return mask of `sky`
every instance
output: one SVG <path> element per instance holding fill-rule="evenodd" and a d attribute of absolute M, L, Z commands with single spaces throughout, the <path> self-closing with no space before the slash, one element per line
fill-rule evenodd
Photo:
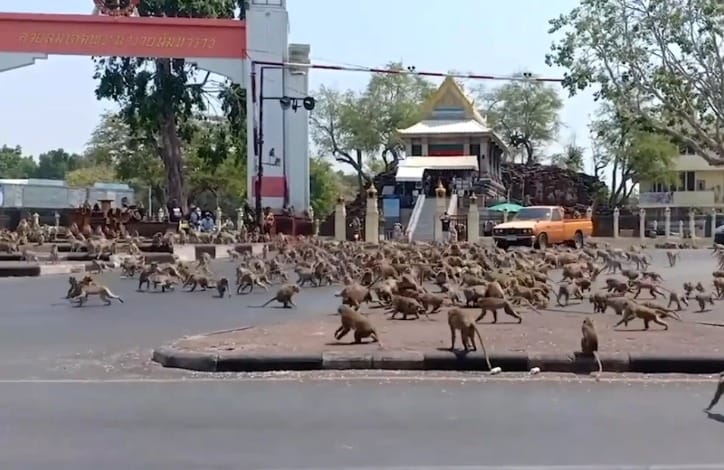
<path fill-rule="evenodd" d="M 486 0 L 368 0 L 361 2 L 334 0 L 288 0 L 287 7 L 290 17 L 290 42 L 311 44 L 311 61 L 363 66 L 380 66 L 391 61 L 400 61 L 417 69 L 443 72 L 454 70 L 462 72 L 506 76 L 524 70 L 543 76 L 560 77 L 563 71 L 546 66 L 544 59 L 552 38 L 547 34 L 548 20 L 577 6 L 577 0 L 509 0 L 502 2 Z M 36 155 L 59 147 L 71 152 L 82 152 L 103 111 L 116 108 L 111 102 L 98 102 L 94 96 L 93 63 L 89 57 L 52 56 L 31 66 L 0 73 L 0 145 L 20 145 L 26 154 Z M 569 99 L 566 92 L 561 89 L 565 104 L 561 117 L 563 125 L 558 142 L 565 143 L 574 134 L 577 144 L 589 148 L 588 123 L 595 109 L 591 92 Z M 1 0 L 0 10 L 10 12 L 57 13 L 91 13 L 93 0 Z M 310 76 L 311 89 L 323 85 L 340 89 L 362 89 L 370 78 L 366 73 L 313 70 Z M 498 83 L 488 82 L 486 86 L 494 86 Z"/>

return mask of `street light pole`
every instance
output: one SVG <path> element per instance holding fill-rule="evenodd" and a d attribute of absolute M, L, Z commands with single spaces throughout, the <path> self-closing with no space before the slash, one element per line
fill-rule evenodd
<path fill-rule="evenodd" d="M 256 159 L 257 167 L 255 186 L 255 202 L 256 222 L 261 231 L 263 227 L 262 206 L 262 181 L 264 173 L 263 168 L 264 120 L 264 102 L 267 100 L 277 100 L 284 111 L 291 107 L 295 113 L 301 100 L 303 106 L 308 112 L 315 108 L 315 100 L 311 97 L 290 97 L 285 95 L 286 90 L 282 90 L 283 96 L 275 97 L 266 97 L 264 94 L 264 74 L 266 69 L 275 69 L 284 70 L 285 66 L 277 66 L 261 65 L 260 68 L 259 79 L 260 77 L 258 104 L 259 109 L 258 114 L 259 118 L 254 130 L 254 151 Z M 252 102 L 256 104 L 257 98 L 255 91 L 256 83 L 256 68 L 259 64 L 252 62 Z M 287 199 L 286 194 L 286 174 L 285 177 L 285 200 Z M 286 154 L 281 157 L 286 159 Z"/>

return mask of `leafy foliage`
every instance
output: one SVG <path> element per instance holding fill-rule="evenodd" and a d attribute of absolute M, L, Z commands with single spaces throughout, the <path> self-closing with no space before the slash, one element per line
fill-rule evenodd
<path fill-rule="evenodd" d="M 68 172 L 65 176 L 66 184 L 71 187 L 83 187 L 92 186 L 96 183 L 101 182 L 113 182 L 117 181 L 117 176 L 112 166 L 101 164 L 94 165 L 81 168 Z"/>
<path fill-rule="evenodd" d="M 511 81 L 489 92 L 478 88 L 478 99 L 485 107 L 485 113 L 492 128 L 503 135 L 506 142 L 514 148 L 523 148 L 525 161 L 529 164 L 535 163 L 541 156 L 539 150 L 555 140 L 560 125 L 559 116 L 563 103 L 556 89 L 548 85 L 532 80 Z M 517 78 L 521 78 L 524 74 L 518 74 Z"/>
<path fill-rule="evenodd" d="M 316 218 L 324 219 L 325 216 L 331 213 L 334 209 L 339 192 L 340 181 L 334 171 L 330 162 L 320 157 L 312 157 L 310 160 L 310 193 L 311 204 Z"/>
<path fill-rule="evenodd" d="M 18 146 L 14 147 L 3 145 L 0 149 L 0 176 L 3 178 L 13 179 L 22 178 L 30 178 L 34 176 L 36 169 L 36 162 L 29 156 L 23 156 L 22 148 Z"/>
<path fill-rule="evenodd" d="M 585 153 L 584 148 L 576 144 L 575 139 L 573 139 L 565 145 L 563 152 L 552 156 L 551 161 L 552 164 L 575 172 L 584 172 L 584 163 Z"/>
<path fill-rule="evenodd" d="M 343 92 L 327 88 L 323 86 L 316 92 L 317 106 L 311 116 L 313 138 L 316 145 L 323 153 L 331 154 L 336 161 L 351 166 L 362 180 L 371 181 L 365 162 L 381 159 L 386 168 L 397 162 L 401 148 L 395 131 L 413 124 L 419 120 L 421 103 L 434 91 L 434 86 L 422 77 L 405 74 L 378 74 L 373 74 L 363 93 L 357 93 L 348 90 Z M 389 63 L 386 68 L 402 71 L 406 70 L 402 63 Z"/>
<path fill-rule="evenodd" d="M 55 179 L 64 179 L 66 174 L 70 171 L 75 170 L 85 165 L 86 163 L 82 156 L 75 154 L 70 154 L 62 149 L 56 149 L 39 155 L 37 166 L 34 173 L 34 178 Z"/>
<path fill-rule="evenodd" d="M 581 0 L 579 6 L 551 21 L 551 33 L 558 36 L 546 61 L 550 65 L 556 65 L 567 69 L 564 84 L 571 95 L 590 87 L 596 87 L 595 97 L 610 101 L 619 115 L 636 121 L 637 125 L 646 130 L 665 134 L 690 147 L 712 164 L 724 165 L 724 101 L 721 94 L 724 89 L 724 68 L 721 63 L 724 52 L 724 4 L 719 0 Z"/>
<path fill-rule="evenodd" d="M 207 112 L 207 86 L 209 73 L 200 81 L 197 68 L 183 59 L 106 57 L 96 59 L 96 73 L 94 77 L 99 80 L 96 92 L 97 97 L 110 99 L 121 105 L 121 117 L 135 135 L 143 138 L 146 145 L 160 157 L 165 171 L 166 179 L 164 187 L 167 199 L 175 199 L 185 208 L 187 204 L 187 194 L 182 155 L 183 142 L 191 139 L 195 127 L 189 122 L 199 112 Z M 234 0 L 146 0 L 138 6 L 139 16 L 215 18 L 234 18 L 238 2 Z"/>
<path fill-rule="evenodd" d="M 673 172 L 674 160 L 679 154 L 678 146 L 673 143 L 668 136 L 643 129 L 635 122 L 616 113 L 610 105 L 603 105 L 597 118 L 591 125 L 592 141 L 594 146 L 595 164 L 612 167 L 612 177 L 609 204 L 613 206 L 626 203 L 638 183 L 643 180 L 670 183 L 676 178 Z"/>

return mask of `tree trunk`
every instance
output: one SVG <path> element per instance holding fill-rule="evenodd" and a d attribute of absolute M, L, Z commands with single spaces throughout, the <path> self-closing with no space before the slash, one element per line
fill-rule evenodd
<path fill-rule="evenodd" d="M 166 173 L 166 179 L 165 192 L 166 202 L 175 200 L 179 205 L 185 214 L 188 213 L 188 202 L 186 196 L 186 190 L 183 169 L 182 144 L 177 132 L 176 119 L 172 113 L 161 118 L 160 127 L 160 143 L 158 148 L 160 157 L 163 162 Z"/>

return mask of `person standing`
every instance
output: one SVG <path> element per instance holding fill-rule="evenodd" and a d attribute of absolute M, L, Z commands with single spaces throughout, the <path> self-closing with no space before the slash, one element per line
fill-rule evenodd
<path fill-rule="evenodd" d="M 443 242 L 447 243 L 449 239 L 450 229 L 450 219 L 449 215 L 446 211 L 440 218 L 442 227 L 443 238 Z"/>

